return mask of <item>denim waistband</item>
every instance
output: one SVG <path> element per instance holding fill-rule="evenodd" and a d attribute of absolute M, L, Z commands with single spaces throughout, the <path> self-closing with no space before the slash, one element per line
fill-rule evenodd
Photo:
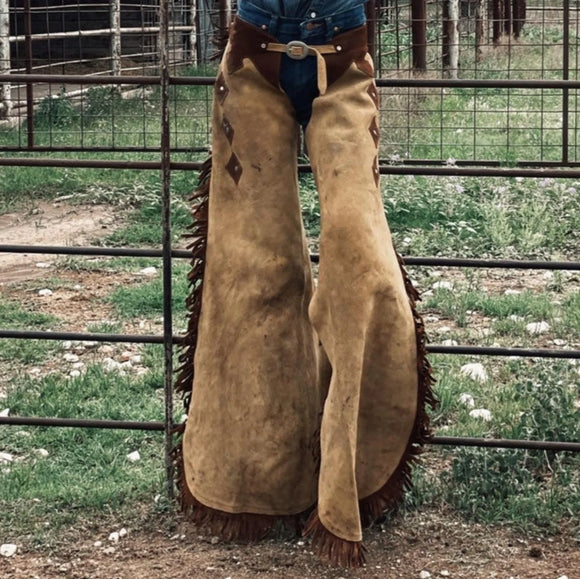
<path fill-rule="evenodd" d="M 281 16 L 267 12 L 248 1 L 240 1 L 238 9 L 238 16 L 246 22 L 262 29 L 282 42 L 287 42 L 294 40 L 324 42 L 345 31 L 363 25 L 366 21 L 364 3 L 344 11 L 324 16 L 320 15 L 315 12 L 308 14 L 306 19 L 290 18 Z"/>

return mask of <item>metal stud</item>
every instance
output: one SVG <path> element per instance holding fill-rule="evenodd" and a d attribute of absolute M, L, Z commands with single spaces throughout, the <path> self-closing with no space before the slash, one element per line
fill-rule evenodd
<path fill-rule="evenodd" d="M 265 43 L 263 43 L 260 45 L 262 49 L 266 49 L 267 48 L 267 44 Z"/>
<path fill-rule="evenodd" d="M 336 47 L 336 51 L 339 52 L 343 51 L 342 50 L 342 46 L 341 45 L 337 45 Z"/>
<path fill-rule="evenodd" d="M 268 25 L 264 24 L 261 26 L 262 30 L 267 30 L 267 26 Z"/>

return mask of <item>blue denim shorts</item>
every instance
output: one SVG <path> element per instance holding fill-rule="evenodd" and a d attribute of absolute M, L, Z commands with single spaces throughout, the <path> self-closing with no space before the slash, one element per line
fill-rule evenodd
<path fill-rule="evenodd" d="M 297 39 L 310 45 L 319 45 L 327 43 L 337 35 L 363 25 L 366 21 L 364 3 L 353 8 L 327 16 L 317 16 L 304 19 L 287 18 L 266 12 L 249 2 L 239 2 L 238 17 L 250 24 L 262 29 L 283 44 Z M 311 116 L 313 100 L 319 95 L 317 84 L 317 68 L 315 56 L 309 56 L 303 60 L 294 60 L 283 53 L 281 60 L 280 75 L 280 86 L 288 96 L 295 110 L 297 120 L 305 130 Z"/>

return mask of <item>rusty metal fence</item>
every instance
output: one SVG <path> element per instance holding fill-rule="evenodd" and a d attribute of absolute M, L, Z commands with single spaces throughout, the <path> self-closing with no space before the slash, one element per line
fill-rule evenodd
<path fill-rule="evenodd" d="M 572 45 L 569 34 L 572 26 L 578 31 L 578 9 L 570 7 L 570 0 L 562 0 L 563 16 L 560 48 L 565 54 L 557 75 L 546 78 L 509 78 L 498 78 L 495 74 L 484 78 L 468 74 L 466 78 L 431 78 L 427 75 L 400 77 L 379 77 L 377 83 L 387 104 L 383 104 L 383 132 L 387 137 L 380 164 L 382 175 L 408 175 L 555 178 L 580 179 L 575 128 L 577 92 L 580 88 L 577 72 L 576 44 Z M 170 32 L 170 0 L 162 0 L 158 8 L 159 75 L 104 75 L 94 76 L 63 74 L 0 74 L 0 83 L 21 83 L 31 93 L 43 86 L 76 86 L 80 89 L 101 88 L 111 91 L 121 88 L 157 92 L 160 107 L 155 112 L 158 130 L 150 140 L 146 138 L 146 127 L 135 143 L 120 146 L 113 141 L 98 145 L 91 141 L 90 132 L 81 125 L 77 142 L 60 142 L 55 134 L 44 134 L 34 127 L 34 102 L 28 101 L 27 123 L 20 119 L 13 142 L 6 143 L 0 150 L 0 167 L 66 167 L 153 171 L 161 174 L 162 230 L 161 249 L 132 248 L 31 246 L 16 244 L 0 245 L 0 252 L 96 256 L 149 257 L 161 259 L 163 266 L 163 335 L 131 335 L 121 334 L 24 331 L 0 329 L 0 339 L 81 340 L 162 344 L 164 348 L 164 382 L 165 418 L 163 422 L 142 422 L 14 416 L 0 417 L 0 425 L 33 425 L 63 427 L 137 429 L 165 432 L 167 493 L 173 493 L 170 453 L 173 443 L 173 408 L 174 350 L 183 339 L 175 334 L 172 318 L 172 261 L 191 258 L 189 252 L 175 249 L 172 243 L 171 210 L 171 177 L 177 172 L 199 170 L 209 141 L 208 115 L 213 76 L 178 76 L 170 63 L 172 36 Z M 389 95 L 405 95 L 404 106 L 411 107 L 410 98 L 422 91 L 435 95 L 443 111 L 446 97 L 456 91 L 468 91 L 476 101 L 479 90 L 509 95 L 553 94 L 561 105 L 558 110 L 567 120 L 572 113 L 573 122 L 564 121 L 556 128 L 561 140 L 557 144 L 558 155 L 552 159 L 541 147 L 538 154 L 509 163 L 480 154 L 477 145 L 477 131 L 473 129 L 472 144 L 456 157 L 453 164 L 445 164 L 447 148 L 443 123 L 435 153 L 417 157 L 401 154 L 405 146 L 410 150 L 411 137 L 417 129 L 411 108 L 407 109 L 406 139 L 389 141 L 389 134 L 402 134 L 392 119 L 397 114 Z M 405 256 L 405 262 L 411 266 L 569 270 L 580 271 L 580 261 L 531 261 Z M 429 353 L 451 355 L 506 356 L 580 359 L 580 350 L 549 348 L 544 349 L 430 345 Z M 433 444 L 580 452 L 580 441 L 537 441 L 434 436 Z M 176 90 L 197 87 L 195 95 L 204 114 L 195 133 L 179 134 L 179 119 L 172 107 Z M 115 137 L 115 121 L 100 132 Z M 143 154 L 138 159 L 118 157 L 126 152 Z M 374 24 L 384 30 L 389 24 L 380 19 Z M 308 173 L 310 166 L 300 164 L 299 171 Z M 375 37 L 380 44 L 381 32 L 377 30 Z M 574 74 L 570 73 L 570 62 L 574 62 Z M 83 158 L 72 157 L 82 150 Z M 147 115 L 145 108 L 135 114 Z M 545 1 L 543 15 L 549 13 Z"/>

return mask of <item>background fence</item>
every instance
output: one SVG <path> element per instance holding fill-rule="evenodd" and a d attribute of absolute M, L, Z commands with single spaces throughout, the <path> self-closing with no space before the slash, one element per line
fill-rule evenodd
<path fill-rule="evenodd" d="M 168 482 L 172 479 L 169 452 L 172 442 L 174 404 L 172 394 L 174 348 L 182 339 L 174 331 L 170 306 L 172 294 L 171 260 L 189 258 L 189 253 L 173 248 L 171 232 L 171 181 L 178 173 L 198 170 L 210 144 L 209 119 L 214 64 L 207 60 L 214 36 L 220 38 L 232 12 L 225 4 L 174 2 L 113 2 L 92 4 L 65 0 L 33 8 L 30 2 L 0 2 L 2 113 L 0 166 L 25 166 L 160 172 L 163 232 L 161 248 L 34 247 L 14 244 L 0 246 L 2 252 L 158 257 L 163 263 L 164 312 L 163 335 L 132 335 L 0 330 L 0 339 L 75 339 L 165 344 L 165 422 L 146 423 L 13 416 L 0 418 L 0 424 L 17 424 L 165 430 Z M 376 4 L 371 29 L 380 90 L 382 120 L 381 173 L 385 175 L 425 175 L 493 177 L 580 178 L 578 163 L 578 6 L 574 1 L 528 0 L 524 19 L 521 2 L 482 2 L 385 0 Z M 481 268 L 530 268 L 560 270 L 580 270 L 578 261 L 525 261 L 407 256 L 407 264 Z M 538 349 L 431 345 L 430 353 L 580 359 L 580 350 L 550 348 Z M 580 442 L 508 440 L 437 436 L 433 443 L 580 451 Z M 531 46 L 539 49 L 538 65 L 525 57 Z M 497 55 L 508 56 L 508 67 L 499 68 Z M 504 151 L 502 159 L 491 155 L 499 148 Z M 493 95 L 493 106 L 480 97 Z M 95 19 L 84 18 L 89 10 Z"/>

